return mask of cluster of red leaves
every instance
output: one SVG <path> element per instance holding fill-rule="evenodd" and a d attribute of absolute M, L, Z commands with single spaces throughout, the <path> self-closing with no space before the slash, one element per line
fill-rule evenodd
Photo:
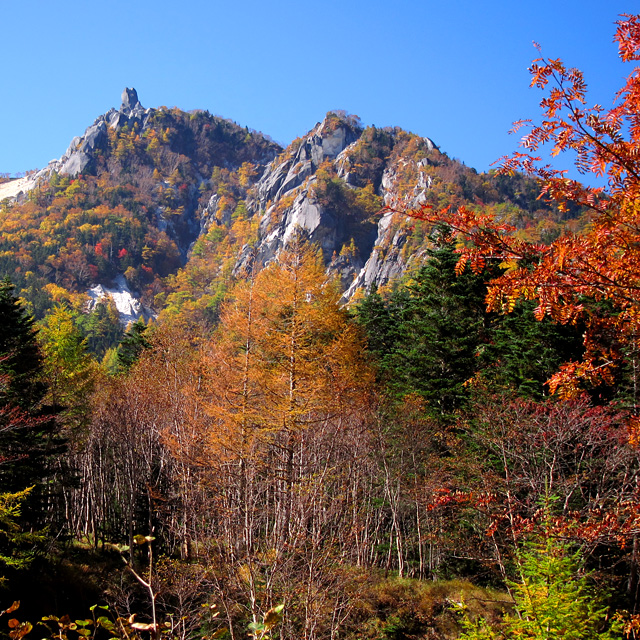
<path fill-rule="evenodd" d="M 529 131 L 522 139 L 523 150 L 501 160 L 501 173 L 523 172 L 538 179 L 541 186 L 541 197 L 555 202 L 562 211 L 570 203 L 589 210 L 591 222 L 585 232 L 564 235 L 548 246 L 530 243 L 515 237 L 513 228 L 498 222 L 482 212 L 464 208 L 436 211 L 426 206 L 410 212 L 413 217 L 430 222 L 447 224 L 452 237 L 461 238 L 459 271 L 469 265 L 474 272 L 482 272 L 487 260 L 498 260 L 504 270 L 503 274 L 489 283 L 487 302 L 489 309 L 510 312 L 520 298 L 537 301 L 536 316 L 540 319 L 546 315 L 561 323 L 585 322 L 585 353 L 583 361 L 567 363 L 550 381 L 551 389 L 567 397 L 578 394 L 580 380 L 588 380 L 591 384 L 612 383 L 614 369 L 635 345 L 640 328 L 640 68 L 635 68 L 618 94 L 613 108 L 605 110 L 599 105 L 586 108 L 586 85 L 580 70 L 566 68 L 560 60 L 539 58 L 531 65 L 532 85 L 547 92 L 541 103 L 544 118 L 537 126 L 528 121 L 517 122 L 514 128 L 528 127 Z M 546 145 L 551 145 L 550 156 L 572 152 L 578 172 L 606 177 L 607 187 L 586 186 L 566 176 L 566 171 L 542 163 L 538 152 Z M 640 16 L 625 15 L 617 24 L 616 39 L 622 61 L 640 61 Z"/>
<path fill-rule="evenodd" d="M 452 506 L 471 506 L 478 509 L 482 509 L 487 507 L 496 503 L 496 498 L 495 494 L 488 492 L 470 492 L 458 490 L 452 490 L 443 488 L 436 491 L 434 497 L 427 506 L 427 511 L 432 511 L 438 508 Z"/>

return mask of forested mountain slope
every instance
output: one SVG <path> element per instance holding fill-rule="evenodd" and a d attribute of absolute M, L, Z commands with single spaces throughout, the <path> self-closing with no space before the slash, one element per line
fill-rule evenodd
<path fill-rule="evenodd" d="M 637 241 L 638 143 L 621 143 L 627 130 L 635 135 L 640 89 L 620 94 L 629 105 L 601 123 L 594 107 L 597 141 L 581 138 L 581 153 L 595 148 L 595 172 L 615 158 L 610 193 L 585 188 L 543 168 L 537 175 L 522 153 L 511 162 L 540 178 L 478 173 L 444 154 L 433 141 L 395 128 L 363 127 L 357 117 L 334 111 L 284 149 L 265 136 L 205 112 L 142 108 L 134 89 L 125 90 L 120 108 L 100 116 L 61 158 L 35 174 L 0 186 L 0 275 L 0 336 L 0 576 L 8 586 L 9 636 L 21 640 L 43 614 L 48 636 L 66 640 L 103 634 L 121 639 L 272 638 L 401 640 L 508 637 L 549 637 L 611 637 L 640 628 L 638 327 Z M 583 131 L 555 121 L 555 101 L 582 101 L 581 75 L 552 61 L 534 70 L 542 79 L 560 73 L 572 90 L 553 89 L 539 136 L 567 146 Z M 553 397 L 548 380 L 560 370 L 574 392 Z M 113 300 L 127 304 L 129 322 L 142 310 L 155 321 L 122 325 L 122 310 Z M 640 16 L 625 23 L 640 51 Z M 538 199 L 540 185 L 557 207 Z"/>
<path fill-rule="evenodd" d="M 421 263 L 428 245 L 423 228 L 402 216 L 377 213 L 386 205 L 414 206 L 423 202 L 439 207 L 481 203 L 495 207 L 498 214 L 544 239 L 556 236 L 563 221 L 537 200 L 535 185 L 519 177 L 509 178 L 479 173 L 444 155 L 432 141 L 395 128 L 362 127 L 357 117 L 331 111 L 320 124 L 284 149 L 262 135 L 200 110 L 188 114 L 176 108 L 143 108 L 134 89 L 124 90 L 120 110 L 111 109 L 74 140 L 61 158 L 27 177 L 0 185 L 0 197 L 5 196 L 0 214 L 0 273 L 9 276 L 40 318 L 58 301 L 65 300 L 81 308 L 85 293 L 96 285 L 130 291 L 143 302 L 148 315 L 161 312 L 194 314 L 200 318 L 212 317 L 230 278 L 254 265 L 263 268 L 299 229 L 321 247 L 327 272 L 340 274 L 346 300 L 364 288 L 383 285 Z"/>

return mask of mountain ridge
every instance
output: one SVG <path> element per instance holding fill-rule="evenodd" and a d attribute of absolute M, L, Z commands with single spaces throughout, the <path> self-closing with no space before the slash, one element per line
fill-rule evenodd
<path fill-rule="evenodd" d="M 274 259 L 295 234 L 302 233 L 321 248 L 327 272 L 340 277 L 346 303 L 371 286 L 386 286 L 422 262 L 429 243 L 428 231 L 402 215 L 378 212 L 391 205 L 406 210 L 424 203 L 437 207 L 487 204 L 501 209 L 500 214 L 530 222 L 551 217 L 536 200 L 535 186 L 525 180 L 478 173 L 444 154 L 432 140 L 392 127 L 363 126 L 358 117 L 335 110 L 284 149 L 264 135 L 203 111 L 184 112 L 176 108 L 143 108 L 135 89 L 125 88 L 119 110 L 110 109 L 71 142 L 66 152 L 41 170 L 15 181 L 0 184 L 0 199 L 3 203 L 0 271 L 16 279 L 25 298 L 29 299 L 29 279 L 47 292 L 57 286 L 79 295 L 100 284 L 107 290 L 121 277 L 148 309 L 211 315 L 230 278 L 237 277 L 250 265 L 261 268 Z M 22 235 L 11 231 L 22 223 Z"/>

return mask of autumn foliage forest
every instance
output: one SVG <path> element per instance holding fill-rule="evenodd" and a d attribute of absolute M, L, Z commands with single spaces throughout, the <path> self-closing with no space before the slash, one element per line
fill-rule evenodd
<path fill-rule="evenodd" d="M 158 111 L 150 129 L 110 132 L 109 150 L 92 173 L 73 179 L 56 175 L 21 203 L 2 202 L 0 254 L 0 316 L 0 544 L 2 633 L 16 640 L 26 637 L 211 638 L 476 638 L 560 638 L 635 637 L 640 625 L 640 350 L 640 226 L 640 68 L 631 71 L 611 110 L 587 106 L 586 84 L 579 71 L 542 57 L 531 66 L 532 85 L 543 91 L 541 123 L 525 122 L 521 150 L 502 160 L 499 171 L 480 177 L 432 151 L 432 190 L 419 208 L 394 207 L 396 224 L 412 228 L 424 258 L 399 281 L 342 305 L 344 282 L 326 272 L 326 256 L 300 233 L 263 269 L 248 261 L 240 274 L 232 270 L 237 254 L 258 229 L 245 206 L 259 163 L 277 157 L 277 144 L 202 112 Z M 389 134 L 369 127 L 351 155 L 360 182 L 347 190 L 327 163 L 321 167 L 313 195 L 346 215 L 365 221 L 383 206 L 375 191 L 380 157 L 390 153 Z M 85 288 L 122 272 L 146 303 L 162 311 L 156 322 L 120 326 L 116 310 L 105 303 L 92 314 L 82 313 Z M 216 192 L 217 217 L 226 221 L 197 241 L 185 266 L 189 211 Z M 640 16 L 622 16 L 615 35 L 623 61 L 640 61 Z M 565 151 L 572 151 L 584 185 L 559 168 Z M 148 212 L 162 205 L 166 223 L 161 231 Z M 196 190 L 186 178 L 195 173 L 212 176 Z M 234 154 L 235 170 L 222 167 L 221 153 Z M 535 226 L 519 223 L 526 202 Z M 589 187 L 590 173 L 605 179 L 606 187 Z M 510 205 L 498 205 L 500 190 L 511 190 Z M 420 144 L 407 134 L 403 150 Z"/>

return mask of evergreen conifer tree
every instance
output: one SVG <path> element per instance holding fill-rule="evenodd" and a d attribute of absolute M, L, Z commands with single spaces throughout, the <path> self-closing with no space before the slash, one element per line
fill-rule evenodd
<path fill-rule="evenodd" d="M 145 334 L 148 329 L 143 320 L 139 319 L 128 328 L 117 349 L 117 354 L 118 368 L 123 371 L 127 372 L 139 358 L 142 352 L 150 347 L 151 345 Z"/>
<path fill-rule="evenodd" d="M 13 285 L 6 279 L 0 282 L 0 492 L 16 492 L 33 485 L 42 488 L 51 471 L 51 462 L 55 455 L 62 452 L 64 444 L 56 432 L 56 422 L 53 410 L 43 403 L 47 390 L 47 385 L 43 376 L 43 358 L 39 348 L 34 321 L 15 294 Z M 36 520 L 35 524 L 41 523 L 40 507 L 35 506 L 41 491 L 33 491 L 24 510 Z"/>
<path fill-rule="evenodd" d="M 509 314 L 488 313 L 485 302 L 487 283 L 493 276 L 490 267 L 480 274 L 474 274 L 468 269 L 457 275 L 455 271 L 458 256 L 452 243 L 439 242 L 436 234 L 434 248 L 429 251 L 429 260 L 410 280 L 395 290 L 387 300 L 373 290 L 356 309 L 356 320 L 366 330 L 369 351 L 377 361 L 380 379 L 387 384 L 397 398 L 414 392 L 428 401 L 434 415 L 446 416 L 463 406 L 469 393 L 465 383 L 479 373 L 493 384 L 514 389 L 518 394 L 541 399 L 545 390 L 544 384 L 563 362 L 581 357 L 582 339 L 580 328 L 555 324 L 548 320 L 537 321 L 531 312 L 530 303 L 521 303 Z"/>
<path fill-rule="evenodd" d="M 375 286 L 354 310 L 354 319 L 362 327 L 367 338 L 367 349 L 374 359 L 378 369 L 378 378 L 383 382 L 387 381 L 392 378 L 394 370 L 392 355 L 400 337 L 401 319 L 407 296 L 406 289 L 395 290 L 390 301 L 383 298 Z"/>
<path fill-rule="evenodd" d="M 562 325 L 554 323 L 547 318 L 537 321 L 533 314 L 533 303 L 524 301 L 519 303 L 511 313 L 498 316 L 492 326 L 491 339 L 483 351 L 482 358 L 485 375 L 488 379 L 502 387 L 508 386 L 516 390 L 519 395 L 540 399 L 545 395 L 545 383 L 558 370 L 562 363 L 581 358 L 583 353 L 582 332 L 575 325 Z"/>
<path fill-rule="evenodd" d="M 467 393 L 464 385 L 478 370 L 481 347 L 487 340 L 490 319 L 485 312 L 484 301 L 487 277 L 466 271 L 458 276 L 455 272 L 457 257 L 452 243 L 440 242 L 437 232 L 434 236 L 435 246 L 429 253 L 429 260 L 407 284 L 394 292 L 386 305 L 376 293 L 369 296 L 358 309 L 358 320 L 370 337 L 370 348 L 379 361 L 383 377 L 396 397 L 414 393 L 426 400 L 431 414 L 435 417 L 446 418 L 463 406 Z"/>
<path fill-rule="evenodd" d="M 46 392 L 46 386 L 41 378 L 43 359 L 37 343 L 33 317 L 29 315 L 15 294 L 13 284 L 6 278 L 0 282 L 0 374 L 6 374 L 10 377 L 2 393 L 3 401 L 13 403 L 24 409 L 31 409 L 42 400 Z"/>

